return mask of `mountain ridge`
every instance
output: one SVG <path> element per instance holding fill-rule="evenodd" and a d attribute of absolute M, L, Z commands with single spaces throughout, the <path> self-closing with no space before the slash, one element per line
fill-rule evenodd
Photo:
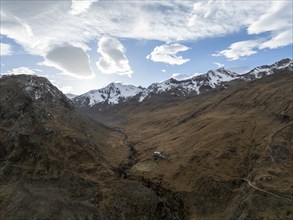
<path fill-rule="evenodd" d="M 210 70 L 203 74 L 180 80 L 170 78 L 161 82 L 152 84 L 146 88 L 138 87 L 131 85 L 124 85 L 120 83 L 111 83 L 106 87 L 96 90 L 92 90 L 81 95 L 72 98 L 72 100 L 78 107 L 85 108 L 90 108 L 99 105 L 100 109 L 106 106 L 120 104 L 126 101 L 131 100 L 141 102 L 155 96 L 168 93 L 169 96 L 178 97 L 183 97 L 192 94 L 198 95 L 203 92 L 207 92 L 216 88 L 226 88 L 233 80 L 241 80 L 246 81 L 258 79 L 264 76 L 273 74 L 275 70 L 287 68 L 292 71 L 293 67 L 293 60 L 287 58 L 276 62 L 271 65 L 267 65 L 259 66 L 244 74 L 238 74 L 222 67 L 214 70 Z"/>
<path fill-rule="evenodd" d="M 25 75 L 6 76 L 0 79 L 0 178 L 0 219 L 155 219 L 200 219 L 204 220 L 217 219 L 292 219 L 292 144 L 292 71 L 286 67 L 274 70 L 274 74 L 262 77 L 258 80 L 243 80 L 225 89 L 215 89 L 210 92 L 171 101 L 162 101 L 158 95 L 158 102 L 151 98 L 142 102 L 125 102 L 110 109 L 92 114 L 77 107 L 46 79 L 41 77 Z M 168 82 L 174 85 L 178 82 L 173 79 Z M 114 98 L 117 90 L 111 90 Z"/>
<path fill-rule="evenodd" d="M 10 75 L 0 78 L 0 198 L 0 219 L 114 219 L 133 219 L 144 219 L 145 215 L 152 219 L 160 219 L 162 211 L 155 209 L 160 199 L 152 189 L 146 187 L 141 182 L 122 179 L 117 171 L 121 170 L 121 166 L 129 163 L 129 151 L 124 135 L 77 111 L 72 102 L 56 87 L 45 78 L 32 75 Z M 133 210 L 133 201 L 137 207 Z"/>
<path fill-rule="evenodd" d="M 96 90 L 92 90 L 79 96 L 77 96 L 71 99 L 79 106 L 84 105 L 92 106 L 99 103 L 103 103 L 105 102 L 109 104 L 117 104 L 122 101 L 128 99 L 126 98 L 132 97 L 139 93 L 142 89 L 141 87 L 137 87 L 132 85 L 124 85 L 120 83 L 110 83 L 110 84 L 103 88 Z"/>

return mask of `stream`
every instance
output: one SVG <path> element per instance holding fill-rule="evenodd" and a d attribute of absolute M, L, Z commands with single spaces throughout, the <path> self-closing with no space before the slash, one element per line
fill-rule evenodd
<path fill-rule="evenodd" d="M 129 143 L 128 141 L 128 137 L 121 129 L 117 128 L 113 129 L 118 132 L 124 136 L 124 141 L 123 139 L 124 144 L 128 147 L 129 153 L 127 160 L 128 160 L 127 163 L 123 164 L 116 169 L 116 171 L 121 178 L 127 179 L 129 171 L 130 171 L 133 166 L 137 163 L 137 159 L 136 155 L 137 153 L 134 147 L 134 145 Z"/>

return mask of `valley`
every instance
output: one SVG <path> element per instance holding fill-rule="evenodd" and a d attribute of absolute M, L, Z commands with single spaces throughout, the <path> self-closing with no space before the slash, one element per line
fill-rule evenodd
<path fill-rule="evenodd" d="M 293 0 L 219 0 L 213 1 L 165 0 L 0 0 L 0 220 L 293 220 L 293 34 Z"/>
<path fill-rule="evenodd" d="M 292 219 L 293 190 L 292 129 L 293 131 L 292 61 L 287 65 L 271 65 L 269 74 L 262 73 L 261 77 L 251 78 L 252 74 L 246 75 L 250 80 L 235 79 L 223 82 L 213 88 L 206 89 L 200 93 L 192 93 L 172 94 L 178 87 L 158 93 L 153 93 L 143 101 L 139 101 L 138 93 L 120 102 L 110 104 L 106 101 L 89 106 L 90 100 L 82 102 L 74 97 L 72 102 L 46 79 L 41 77 L 24 75 L 14 76 L 5 76 L 0 79 L 0 148 L 1 184 L 0 199 L 1 219 L 197 219 L 201 220 L 224 219 Z M 116 91 L 114 83 L 109 91 Z"/>
<path fill-rule="evenodd" d="M 191 210 L 190 219 L 255 219 L 259 218 L 268 219 L 283 219 L 290 219 L 292 214 L 289 210 L 292 205 L 292 126 L 292 76 L 290 72 L 280 70 L 278 73 L 255 81 L 239 83 L 235 86 L 215 93 L 211 92 L 200 96 L 194 96 L 183 101 L 179 99 L 171 102 L 167 100 L 158 102 L 154 101 L 140 104 L 134 108 L 132 103 L 114 107 L 103 112 L 94 112 L 95 117 L 110 126 L 119 126 L 128 135 L 129 141 L 136 148 L 137 160 L 130 170 L 128 178 L 138 181 L 149 181 L 177 193 L 184 193 L 185 209 Z M 277 203 L 288 211 L 281 212 L 282 208 L 277 213 L 274 207 Z M 154 152 L 160 152 L 165 158 L 156 158 Z M 259 213 L 260 203 L 263 211 Z M 241 215 L 235 214 L 236 209 Z"/>

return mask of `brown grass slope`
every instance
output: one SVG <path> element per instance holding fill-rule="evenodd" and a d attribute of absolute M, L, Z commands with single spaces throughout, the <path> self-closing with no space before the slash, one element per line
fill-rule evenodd
<path fill-rule="evenodd" d="M 292 139 L 293 116 L 292 103 L 293 99 L 292 88 L 292 71 L 277 71 L 273 75 L 249 82 L 240 82 L 224 90 L 193 97 L 184 101 L 180 100 L 169 102 L 148 102 L 137 105 L 131 104 L 119 106 L 96 116 L 102 121 L 112 126 L 121 126 L 137 150 L 138 162 L 131 168 L 130 179 L 141 180 L 153 188 L 160 187 L 179 195 L 183 202 L 181 208 L 185 210 L 184 215 L 186 219 L 292 219 L 293 174 Z M 154 159 L 153 151 L 159 151 L 168 159 Z"/>
<path fill-rule="evenodd" d="M 125 144 L 123 135 L 79 114 L 69 100 L 55 87 L 47 79 L 34 76 L 19 75 L 0 78 L 0 211 L 0 219 L 120 219 L 160 219 L 161 211 L 156 209 L 160 199 L 153 190 L 136 181 L 121 179 L 115 171 L 119 166 L 127 161 L 129 150 Z"/>

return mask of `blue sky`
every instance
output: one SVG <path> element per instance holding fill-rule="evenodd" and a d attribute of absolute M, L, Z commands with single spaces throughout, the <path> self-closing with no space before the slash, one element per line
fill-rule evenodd
<path fill-rule="evenodd" d="M 138 1 L 67 0 L 59 1 L 1 1 L 1 74 L 34 74 L 47 77 L 51 82 L 64 92 L 79 94 L 103 87 L 112 82 L 120 82 L 127 84 L 140 85 L 146 87 L 152 83 L 168 79 L 176 73 L 177 77 L 202 73 L 222 66 L 240 73 L 247 71 L 259 65 L 270 64 L 287 57 L 292 58 L 292 1 L 253 1 L 249 0 L 239 1 Z"/>

